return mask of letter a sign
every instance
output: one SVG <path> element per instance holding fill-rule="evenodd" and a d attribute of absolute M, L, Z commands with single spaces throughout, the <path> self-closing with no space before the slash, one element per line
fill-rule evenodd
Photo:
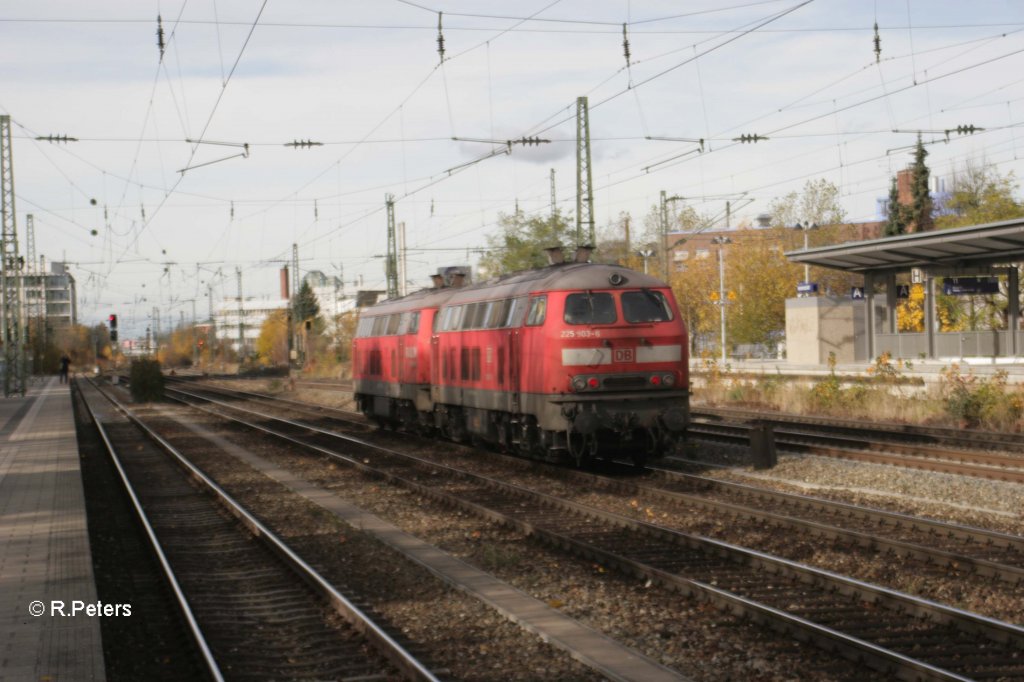
<path fill-rule="evenodd" d="M 897 299 L 910 299 L 910 285 L 906 284 L 900 284 L 902 285 L 897 285 L 896 296 Z"/>
<path fill-rule="evenodd" d="M 855 286 L 851 288 L 851 298 L 854 300 L 860 300 L 864 299 L 864 287 L 859 287 Z"/>

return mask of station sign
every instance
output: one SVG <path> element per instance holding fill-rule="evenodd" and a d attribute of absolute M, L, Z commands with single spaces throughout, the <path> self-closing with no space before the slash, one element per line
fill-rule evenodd
<path fill-rule="evenodd" d="M 851 299 L 857 300 L 861 300 L 865 298 L 865 288 L 861 286 L 853 286 L 850 293 Z"/>
<path fill-rule="evenodd" d="M 899 300 L 906 299 L 910 299 L 911 284 L 899 284 L 896 288 L 896 298 Z"/>
<path fill-rule="evenodd" d="M 818 284 L 815 282 L 799 282 L 797 286 L 797 292 L 800 294 L 809 294 L 818 292 Z"/>
<path fill-rule="evenodd" d="M 966 295 L 989 294 L 999 293 L 998 277 L 962 277 L 960 278 L 948 278 L 943 281 L 943 291 L 945 295 Z"/>

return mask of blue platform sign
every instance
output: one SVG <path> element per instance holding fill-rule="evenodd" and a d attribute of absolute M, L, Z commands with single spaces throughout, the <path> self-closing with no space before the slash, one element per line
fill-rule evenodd
<path fill-rule="evenodd" d="M 911 285 L 907 284 L 899 284 L 896 288 L 896 299 L 910 299 L 910 293 Z"/>
<path fill-rule="evenodd" d="M 865 287 L 855 286 L 851 288 L 851 294 L 850 292 L 851 299 L 860 300 L 865 298 Z"/>
<path fill-rule="evenodd" d="M 989 294 L 999 293 L 999 287 L 998 278 L 994 277 L 970 277 L 962 278 L 946 278 L 943 283 L 943 290 L 945 295 L 966 295 Z"/>
<path fill-rule="evenodd" d="M 804 294 L 817 293 L 818 289 L 818 284 L 814 282 L 799 282 L 797 286 L 797 293 Z"/>

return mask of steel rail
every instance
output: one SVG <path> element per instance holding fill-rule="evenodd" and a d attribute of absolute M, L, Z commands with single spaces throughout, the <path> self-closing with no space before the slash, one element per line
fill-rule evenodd
<path fill-rule="evenodd" d="M 796 451 L 842 459 L 850 459 L 944 473 L 948 473 L 1013 482 L 1024 482 L 1024 457 L 1009 457 L 1002 455 L 971 455 L 975 458 L 985 457 L 990 463 L 972 463 L 914 455 L 887 454 L 876 451 L 816 444 L 823 440 L 841 440 L 842 437 L 803 433 L 798 435 L 785 430 L 775 429 L 775 444 Z M 747 425 L 692 422 L 687 432 L 697 438 L 712 440 L 718 439 L 727 443 L 748 442 L 751 427 Z M 996 461 L 1016 468 L 1006 468 L 990 464 Z M 951 455 L 960 451 L 948 451 Z M 863 438 L 853 440 L 862 442 Z"/>
<path fill-rule="evenodd" d="M 546 507 L 569 511 L 617 527 L 632 528 L 651 537 L 699 550 L 713 556 L 727 555 L 737 565 L 756 566 L 770 572 L 787 575 L 809 584 L 829 585 L 832 590 L 871 602 L 884 601 L 895 611 L 929 618 L 934 622 L 953 624 L 962 631 L 981 635 L 991 641 L 1024 646 L 1024 628 L 794 562 L 719 541 L 678 532 L 610 512 L 606 512 L 444 465 L 301 422 L 243 408 L 196 394 L 173 389 L 176 393 L 343 441 L 448 473 L 457 478 L 478 482 L 486 487 L 542 503 Z M 721 590 L 711 585 L 668 572 L 604 549 L 586 541 L 566 536 L 473 502 L 467 499 L 374 467 L 358 459 L 254 423 L 180 400 L 187 404 L 345 463 L 371 475 L 400 484 L 432 499 L 468 510 L 483 517 L 515 527 L 548 543 L 600 561 L 616 565 L 629 572 L 656 580 L 686 593 L 720 597 Z M 730 605 L 785 632 L 797 629 L 806 637 L 829 648 L 840 648 L 857 660 L 870 659 L 882 670 L 894 669 L 905 679 L 966 680 L 960 675 L 741 596 L 729 594 Z"/>
<path fill-rule="evenodd" d="M 436 676 L 351 601 L 322 576 L 279 537 L 165 439 L 159 435 L 134 414 L 132 410 L 105 392 L 100 391 L 108 400 L 151 439 L 169 454 L 195 479 L 200 482 L 237 518 L 255 535 L 259 538 L 331 605 L 347 622 L 371 641 L 379 651 L 411 680 L 419 682 L 441 682 Z"/>
<path fill-rule="evenodd" d="M 1017 434 L 972 429 L 968 431 L 951 427 L 931 426 L 885 422 L 875 422 L 814 415 L 802 415 L 771 411 L 757 411 L 739 408 L 702 406 L 691 411 L 691 415 L 697 418 L 755 421 L 777 424 L 795 424 L 807 428 L 817 428 L 861 434 L 866 431 L 876 436 L 880 435 L 892 440 L 904 441 L 913 440 L 924 443 L 941 444 L 960 444 L 967 449 L 979 450 L 981 444 L 992 449 L 1003 448 L 1011 451 L 1024 452 L 1024 443 Z"/>
<path fill-rule="evenodd" d="M 80 398 L 100 436 L 107 452 L 118 473 L 123 488 L 130 501 L 136 517 L 144 531 L 184 618 L 191 637 L 198 649 L 209 677 L 218 682 L 223 682 L 224 678 L 202 631 L 161 545 L 110 439 L 105 428 L 83 393 L 78 388 Z"/>
<path fill-rule="evenodd" d="M 614 478 L 561 467 L 546 466 L 545 470 L 555 476 L 626 493 L 652 496 L 678 505 L 683 504 L 769 522 L 777 526 L 808 530 L 827 537 L 844 539 L 865 547 L 887 550 L 947 566 L 968 567 L 978 575 L 993 576 L 1010 583 L 1024 583 L 1024 566 L 1013 565 L 899 539 L 889 538 L 876 534 L 762 509 L 735 502 L 711 499 L 700 494 L 670 490 L 631 479 Z M 1024 538 L 1017 536 L 816 498 L 772 491 L 649 466 L 647 470 L 666 484 L 683 483 L 704 489 L 715 488 L 721 494 L 733 494 L 764 499 L 790 507 L 812 508 L 898 527 L 911 527 L 916 531 L 968 540 L 975 543 L 1005 547 L 1024 553 Z M 262 401 L 283 402 L 296 411 L 319 415 L 324 413 L 318 406 L 235 389 L 202 386 L 202 390 L 210 390 L 219 394 L 253 396 Z M 545 466 L 509 456 L 508 461 L 517 467 Z"/>

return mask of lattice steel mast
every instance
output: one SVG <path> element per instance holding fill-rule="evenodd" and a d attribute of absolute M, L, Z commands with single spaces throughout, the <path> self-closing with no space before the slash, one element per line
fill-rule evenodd
<path fill-rule="evenodd" d="M 10 116 L 0 114 L 0 203 L 2 207 L 2 269 L 0 273 L 2 302 L 2 314 L 4 370 L 4 396 L 24 395 L 26 388 L 24 345 L 24 309 L 22 295 L 22 272 L 24 268 L 24 259 L 19 256 L 16 227 L 15 199 L 10 131 Z"/>
<path fill-rule="evenodd" d="M 593 212 L 592 173 L 590 145 L 589 112 L 588 97 L 577 97 L 577 157 L 576 161 L 577 179 L 576 234 L 577 247 L 583 245 L 584 236 L 588 239 L 585 243 L 592 246 L 596 244 L 595 228 Z"/>
<path fill-rule="evenodd" d="M 386 195 L 387 219 L 387 234 L 388 242 L 386 258 L 386 266 L 387 298 L 396 298 L 399 294 L 397 260 L 397 242 L 394 209 L 394 197 L 391 193 Z"/>

